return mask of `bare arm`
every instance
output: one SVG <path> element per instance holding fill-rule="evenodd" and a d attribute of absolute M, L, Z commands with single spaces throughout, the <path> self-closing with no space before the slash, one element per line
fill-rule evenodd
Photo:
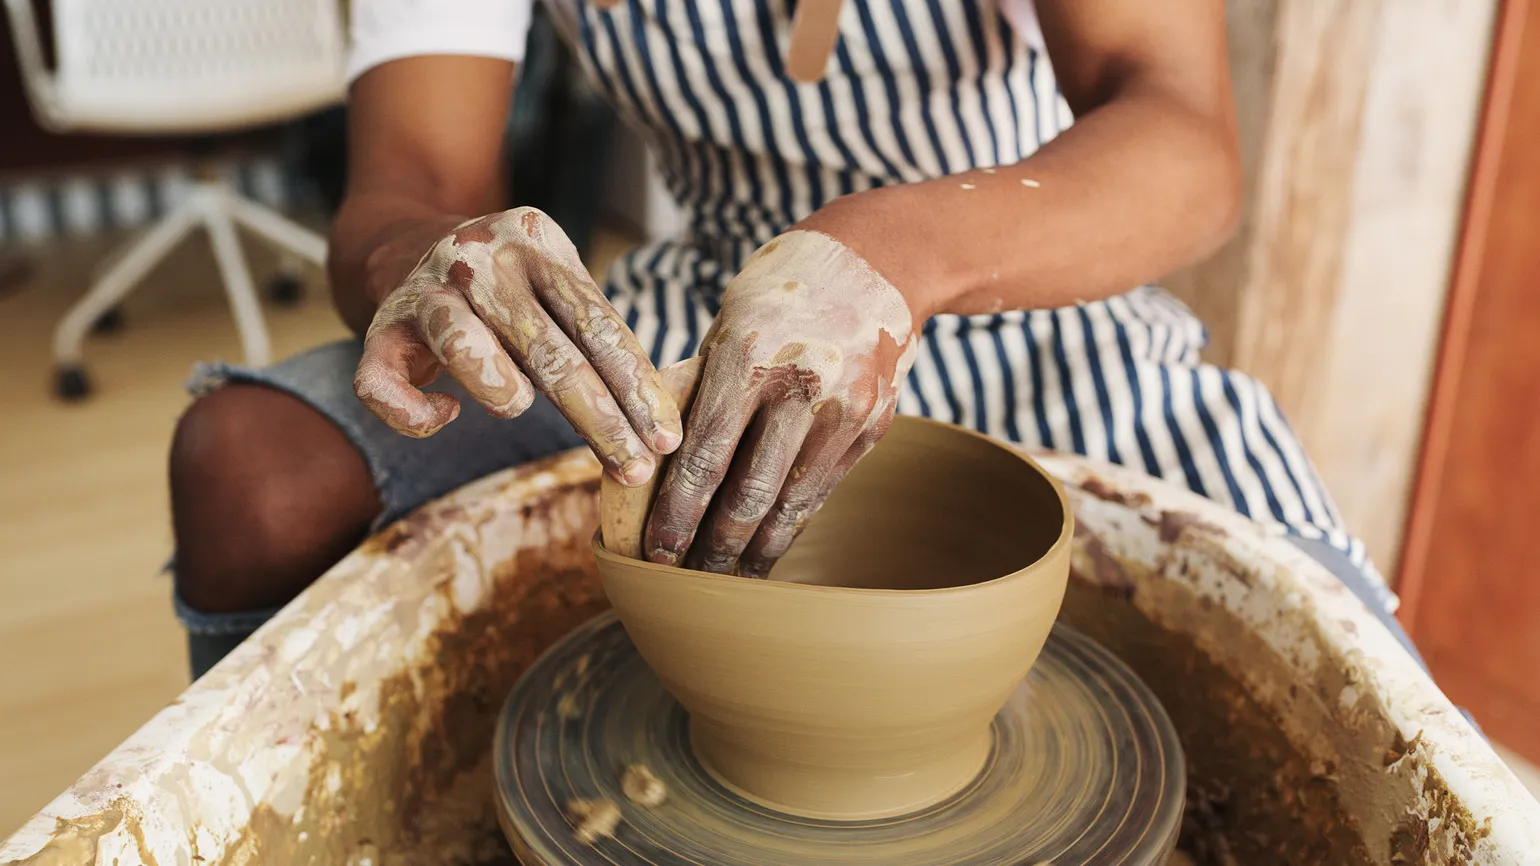
<path fill-rule="evenodd" d="M 366 332 L 381 299 L 403 279 L 434 241 L 467 218 L 502 209 L 498 168 L 514 73 L 512 63 L 479 57 L 437 56 L 401 59 L 372 69 L 355 82 L 349 97 L 348 176 L 344 201 L 332 229 L 329 269 L 335 306 L 349 327 L 361 336 Z M 416 244 L 398 242 L 402 232 L 422 235 Z M 427 224 L 443 226 L 436 233 Z"/>
<path fill-rule="evenodd" d="M 1139 0 L 1038 0 L 1036 7 L 1061 89 L 1078 118 L 1072 127 L 1018 164 L 840 198 L 801 224 L 840 239 L 891 280 L 904 295 L 918 323 L 937 313 L 985 313 L 1008 309 L 1048 308 L 1107 297 L 1160 277 L 1211 252 L 1229 235 L 1239 215 L 1240 175 L 1225 40 L 1224 5 L 1220 0 L 1199 0 L 1154 4 Z"/>
<path fill-rule="evenodd" d="M 514 418 L 531 406 L 537 392 L 549 397 L 614 477 L 631 486 L 645 482 L 656 468 L 656 453 L 674 450 L 683 435 L 679 413 L 643 348 L 595 284 L 568 237 L 548 216 L 530 207 L 501 212 L 499 159 L 514 70 L 508 61 L 456 56 L 429 56 L 390 61 L 368 72 L 353 86 L 349 127 L 349 177 L 343 206 L 333 229 L 330 267 L 335 305 L 349 326 L 364 337 L 364 347 L 353 390 L 369 409 L 401 434 L 430 437 L 456 418 L 462 407 L 449 392 L 423 390 L 442 373 L 452 378 L 493 417 Z"/>

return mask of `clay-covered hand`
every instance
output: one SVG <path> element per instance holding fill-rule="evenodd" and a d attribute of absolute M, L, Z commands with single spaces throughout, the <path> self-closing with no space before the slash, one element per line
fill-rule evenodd
<path fill-rule="evenodd" d="M 679 411 L 639 342 L 591 278 L 572 243 L 552 219 L 537 209 L 525 207 L 461 223 L 435 242 L 407 277 L 383 298 L 368 330 L 355 381 L 356 394 L 374 413 L 399 432 L 416 437 L 430 436 L 456 417 L 461 406 L 453 396 L 420 390 L 445 371 L 495 417 L 515 418 L 532 404 L 537 390 L 551 399 L 617 480 L 634 485 L 648 480 L 656 465 L 655 453 L 670 453 L 682 440 Z"/>
<path fill-rule="evenodd" d="M 758 249 L 727 288 L 718 318 L 703 342 L 704 371 L 689 417 L 684 441 L 671 460 L 649 520 L 644 549 L 649 560 L 719 573 L 764 577 L 843 476 L 885 433 L 894 414 L 899 383 L 912 365 L 915 345 L 913 316 L 902 295 L 858 255 L 832 237 L 815 231 L 793 230 Z"/>

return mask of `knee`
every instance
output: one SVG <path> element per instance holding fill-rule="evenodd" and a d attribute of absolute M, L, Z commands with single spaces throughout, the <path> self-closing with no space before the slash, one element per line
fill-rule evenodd
<path fill-rule="evenodd" d="M 270 447 L 269 437 L 272 432 L 261 413 L 265 389 L 246 385 L 229 385 L 195 401 L 180 418 L 173 435 L 169 469 L 174 517 L 222 519 L 231 509 L 241 509 L 248 516 L 260 516 L 264 509 L 265 491 L 251 489 L 253 478 L 246 467 Z M 286 479 L 267 477 L 269 486 L 282 486 Z"/>
<path fill-rule="evenodd" d="M 282 518 L 280 505 L 283 489 L 295 481 L 272 471 L 260 476 L 247 471 L 269 446 L 266 438 L 273 433 L 259 413 L 263 399 L 252 386 L 229 385 L 194 402 L 178 422 L 172 443 L 169 469 L 173 524 L 177 550 L 176 582 L 181 596 L 195 608 L 209 613 L 258 608 L 255 576 L 270 566 L 277 550 L 281 549 Z"/>
<path fill-rule="evenodd" d="M 245 450 L 258 431 L 249 426 L 253 420 L 251 386 L 229 385 L 200 398 L 191 404 L 178 421 L 172 440 L 169 466 L 174 508 L 180 510 L 186 500 L 204 501 L 222 488 L 222 483 L 238 464 L 238 455 Z"/>
<path fill-rule="evenodd" d="M 257 385 L 228 385 L 196 401 L 179 420 L 173 439 L 169 462 L 173 526 L 177 552 L 176 582 L 183 599 L 196 609 L 212 613 L 263 608 L 285 603 L 346 551 L 366 527 L 372 513 L 356 505 L 358 488 L 373 497 L 367 471 L 347 440 L 326 419 L 294 397 Z"/>

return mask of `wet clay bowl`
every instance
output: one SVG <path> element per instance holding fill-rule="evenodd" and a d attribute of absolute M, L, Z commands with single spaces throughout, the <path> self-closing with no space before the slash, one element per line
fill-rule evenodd
<path fill-rule="evenodd" d="M 665 567 L 612 554 L 596 538 L 595 549 L 603 588 L 642 657 L 688 713 L 695 757 L 719 782 L 752 801 L 790 814 L 834 820 L 861 820 L 909 813 L 946 799 L 977 777 L 992 749 L 992 721 L 1033 664 L 1058 612 L 1067 582 L 1073 519 L 1063 489 L 1036 464 L 1009 446 L 952 425 L 900 416 L 880 443 L 847 476 L 766 581 Z"/>

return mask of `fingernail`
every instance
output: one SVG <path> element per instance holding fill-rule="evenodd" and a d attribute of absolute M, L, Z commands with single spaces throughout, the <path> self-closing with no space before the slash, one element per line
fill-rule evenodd
<path fill-rule="evenodd" d="M 680 558 L 678 553 L 660 548 L 656 548 L 648 553 L 647 559 L 656 564 L 660 564 L 671 567 L 676 565 Z"/>
<path fill-rule="evenodd" d="M 652 475 L 654 468 L 654 462 L 651 457 L 645 455 L 636 458 L 627 463 L 622 467 L 621 474 L 622 481 L 629 486 L 637 486 L 646 482 Z"/>
<path fill-rule="evenodd" d="M 659 429 L 653 437 L 653 448 L 661 453 L 671 453 L 682 443 L 682 434 L 666 429 Z"/>

